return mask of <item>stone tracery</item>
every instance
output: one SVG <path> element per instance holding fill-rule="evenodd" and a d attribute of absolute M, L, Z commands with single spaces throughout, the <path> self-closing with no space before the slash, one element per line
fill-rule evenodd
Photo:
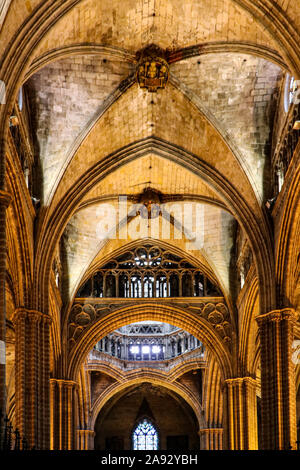
<path fill-rule="evenodd" d="M 210 12 L 206 2 L 187 2 L 188 8 L 182 10 L 182 2 L 171 3 L 168 15 L 161 1 L 147 17 L 143 0 L 128 5 L 114 11 L 114 3 L 71 0 L 54 2 L 33 0 L 18 6 L 18 15 L 14 15 L 15 1 L 11 2 L 1 30 L 1 53 L 7 45 L 0 76 L 7 86 L 7 104 L 1 108 L 0 213 L 1 226 L 0 281 L 7 286 L 0 293 L 0 342 L 5 344 L 5 322 L 9 331 L 9 382 L 8 413 L 32 444 L 45 449 L 93 448 L 93 428 L 97 414 L 124 387 L 135 387 L 139 381 L 168 386 L 185 400 L 197 415 L 201 445 L 205 448 L 249 449 L 257 447 L 256 400 L 261 395 L 263 434 L 259 441 L 266 448 L 296 447 L 295 402 L 293 366 L 288 358 L 293 339 L 299 336 L 299 210 L 299 105 L 292 103 L 286 117 L 283 111 L 283 86 L 286 72 L 297 81 L 299 77 L 299 10 L 292 3 L 283 6 L 269 0 L 216 2 Z M 95 253 L 83 244 L 72 218 L 82 219 L 83 226 L 90 227 L 94 219 L 85 219 L 89 206 L 91 215 L 99 202 L 112 202 L 121 188 L 134 202 L 149 186 L 164 190 L 159 197 L 185 202 L 198 198 L 220 209 L 217 223 L 210 227 L 211 238 L 206 236 L 205 250 L 195 252 L 193 265 L 184 241 L 170 240 L 177 254 L 170 256 L 158 245 L 158 256 L 149 256 L 151 247 L 145 243 L 143 255 L 137 256 L 131 240 L 105 241 Z M 124 358 L 112 332 L 131 323 L 150 320 L 169 323 L 189 332 L 189 336 L 179 337 L 177 343 L 193 337 L 205 344 L 205 360 L 190 353 L 180 365 L 180 355 L 163 371 L 123 370 L 118 361 Z M 134 83 L 135 52 L 154 42 L 164 49 L 164 62 L 152 59 L 142 73 L 145 86 L 163 85 L 170 71 L 168 86 L 155 93 L 146 93 Z M 90 349 L 111 337 L 111 362 L 87 359 Z M 209 90 L 209 80 L 220 76 L 225 83 L 236 79 L 235 87 L 242 89 L 242 103 L 237 103 L 229 88 Z M 71 84 L 85 85 L 85 126 L 81 127 Z M 141 177 L 123 178 L 132 163 L 145 159 Z M 68 100 L 51 102 L 57 76 Z M 86 417 L 90 392 L 95 397 L 94 422 Z M 125 253 L 128 242 L 130 255 L 122 262 L 111 255 L 116 250 Z M 31 76 L 29 83 L 23 83 L 23 103 L 17 101 L 20 85 Z M 16 385 L 10 375 L 16 353 Z M 80 35 L 76 29 L 77 17 L 84 18 Z M 269 387 L 270 373 L 278 386 L 275 391 Z M 150 266 L 160 258 L 170 266 Z M 74 245 L 80 255 L 71 266 Z M 130 35 L 126 27 L 128 20 L 136 25 Z M 81 424 L 77 434 L 72 424 L 78 418 Z M 228 12 L 237 19 L 230 28 Z M 53 136 L 51 119 L 60 131 Z M 254 82 L 250 84 L 245 70 L 253 74 Z M 37 393 L 30 387 L 38 376 Z M 30 408 L 24 390 L 30 389 Z M 2 391 L 5 366 L 1 363 Z M 208 85 L 197 92 L 203 79 Z M 168 168 L 164 182 L 161 168 Z M 5 314 L 3 291 L 8 300 Z M 54 170 L 55 160 L 63 166 Z M 277 422 L 284 422 L 284 429 L 279 429 Z M 67 411 L 62 420 L 61 406 Z M 35 124 L 25 116 L 28 111 Z M 282 404 L 281 393 L 288 397 Z M 70 273 L 77 264 L 78 273 Z M 35 423 L 41 423 L 37 434 Z M 49 420 L 51 406 L 51 438 Z M 90 15 L 92 10 L 98 26 Z M 24 99 L 30 90 L 30 100 Z"/>

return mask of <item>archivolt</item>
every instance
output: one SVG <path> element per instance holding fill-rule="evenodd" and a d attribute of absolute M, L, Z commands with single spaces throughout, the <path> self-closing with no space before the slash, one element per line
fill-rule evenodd
<path fill-rule="evenodd" d="M 159 373 L 155 372 L 148 373 L 144 371 L 143 372 L 137 373 L 135 377 L 127 380 L 122 383 L 115 383 L 109 386 L 105 392 L 99 396 L 93 407 L 89 423 L 89 429 L 94 429 L 96 420 L 98 415 L 107 402 L 117 394 L 122 392 L 125 394 L 127 388 L 147 382 L 151 382 L 151 384 L 163 387 L 170 390 L 184 399 L 184 401 L 188 403 L 197 417 L 199 428 L 205 427 L 201 405 L 193 393 L 181 384 L 170 383 L 162 378 Z"/>
<path fill-rule="evenodd" d="M 204 368 L 203 361 L 196 358 L 185 358 L 185 361 L 180 363 L 173 368 L 168 372 L 160 371 L 153 369 L 149 368 L 149 373 L 159 374 L 163 380 L 168 380 L 168 382 L 173 382 L 181 376 L 186 373 L 194 370 Z M 87 370 L 90 371 L 97 371 L 102 372 L 110 376 L 117 381 L 122 382 L 130 380 L 138 374 L 145 373 L 145 369 L 137 369 L 133 371 L 126 372 L 119 370 L 114 366 L 109 363 L 100 362 L 88 363 Z M 205 362 L 205 368 L 206 366 L 206 361 Z"/>
<path fill-rule="evenodd" d="M 118 310 L 103 317 L 88 330 L 73 347 L 68 358 L 68 365 L 67 376 L 72 380 L 76 380 L 78 374 L 82 363 L 89 352 L 97 342 L 111 332 L 123 326 L 133 323 L 143 321 L 157 321 L 171 324 L 183 329 L 194 336 L 202 342 L 209 350 L 214 352 L 220 367 L 222 378 L 224 379 L 232 376 L 231 356 L 227 348 L 211 325 L 205 320 L 195 313 L 188 312 L 176 306 L 172 307 L 149 302 L 148 304 L 126 307 Z"/>

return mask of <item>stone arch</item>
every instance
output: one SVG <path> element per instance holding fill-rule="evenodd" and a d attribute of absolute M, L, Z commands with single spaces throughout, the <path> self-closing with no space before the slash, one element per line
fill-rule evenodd
<path fill-rule="evenodd" d="M 30 287 L 32 284 L 32 277 L 33 267 L 31 262 L 32 258 L 32 246 L 30 240 L 31 235 L 28 220 L 33 220 L 33 208 L 25 203 L 22 195 L 23 190 L 19 176 L 10 157 L 6 160 L 7 178 L 7 188 L 10 194 L 14 195 L 11 203 L 7 210 L 7 230 L 8 236 L 7 238 L 8 252 L 13 253 L 14 265 L 14 279 L 18 281 L 14 283 L 18 288 L 16 299 L 17 306 L 25 305 L 29 301 Z"/>
<path fill-rule="evenodd" d="M 4 55 L 5 58 L 2 63 L 2 68 L 4 71 L 2 78 L 7 87 L 7 104 L 3 108 L 2 118 L 0 123 L 1 133 L 6 136 L 8 125 L 6 117 L 11 109 L 17 92 L 30 65 L 32 59 L 32 55 L 38 46 L 40 42 L 49 29 L 55 25 L 58 20 L 74 7 L 79 4 L 80 0 L 59 1 L 54 4 L 48 0 L 34 10 L 30 18 L 14 36 L 10 42 Z M 257 0 L 255 4 L 249 0 L 232 0 L 243 9 L 255 17 L 258 22 L 263 25 L 272 36 L 277 44 L 291 66 L 291 70 L 297 78 L 300 74 L 298 63 L 299 52 L 298 47 L 299 42 L 297 33 L 290 22 L 279 8 L 270 3 L 266 7 L 261 0 Z M 1 153 L 4 159 L 5 149 L 2 148 Z M 4 180 L 1 180 L 0 188 L 4 187 Z M 4 140 L 1 147 L 5 146 Z"/>
<path fill-rule="evenodd" d="M 196 45 L 172 51 L 169 55 L 168 60 L 171 64 L 188 58 L 212 53 L 235 52 L 243 54 L 251 54 L 269 60 L 283 69 L 289 71 L 287 66 L 279 54 L 275 51 L 262 45 L 240 42 L 229 42 L 217 41 L 219 42 L 206 43 L 202 45 Z M 94 43 L 86 44 L 78 44 L 56 48 L 45 53 L 35 59 L 30 66 L 28 72 L 24 78 L 24 83 L 35 73 L 52 62 L 78 54 L 107 56 L 125 60 L 129 62 L 136 63 L 135 55 L 129 51 L 116 47 Z"/>
<path fill-rule="evenodd" d="M 51 261 L 56 243 L 60 237 L 68 221 L 85 194 L 96 184 L 100 182 L 104 177 L 122 165 L 150 151 L 160 156 L 171 160 L 183 166 L 199 176 L 211 187 L 220 194 L 249 237 L 253 252 L 256 256 L 257 269 L 260 282 L 261 302 L 261 312 L 270 311 L 274 305 L 275 299 L 272 252 L 268 227 L 258 223 L 257 218 L 245 202 L 243 198 L 227 180 L 217 171 L 194 155 L 169 143 L 153 137 L 149 137 L 126 147 L 110 155 L 91 168 L 70 190 L 62 203 L 53 211 L 48 223 L 50 229 L 41 236 L 39 246 L 37 250 L 37 262 L 42 263 L 37 269 L 36 285 L 43 286 L 42 292 L 43 296 L 41 308 L 47 312 L 48 307 L 47 300 L 47 285 Z M 39 259 L 41 255 L 41 246 L 42 248 L 43 260 Z M 47 251 L 43 248 L 47 246 Z"/>
<path fill-rule="evenodd" d="M 121 383 L 115 383 L 108 387 L 104 394 L 100 395 L 93 407 L 89 420 L 89 429 L 94 429 L 96 420 L 98 415 L 108 401 L 114 396 L 119 393 L 122 392 L 126 393 L 126 389 L 132 386 L 147 382 L 150 382 L 151 384 L 161 386 L 173 392 L 181 397 L 193 410 L 197 419 L 199 428 L 204 428 L 206 425 L 204 421 L 201 404 L 196 402 L 196 397 L 190 391 L 180 384 L 176 384 L 165 380 L 157 373 L 151 373 L 143 372 L 138 374 L 135 378 L 130 378 Z"/>
<path fill-rule="evenodd" d="M 181 249 L 162 240 L 148 238 L 146 239 L 138 240 L 128 243 L 126 243 L 118 249 L 111 252 L 95 263 L 92 263 L 81 279 L 76 289 L 81 285 L 93 274 L 103 265 L 107 264 L 111 259 L 116 258 L 120 256 L 124 253 L 129 250 L 133 250 L 139 247 L 143 247 L 144 244 L 152 244 L 166 250 L 170 251 L 176 255 L 186 259 L 190 261 L 193 265 L 201 269 L 205 275 L 209 277 L 212 282 L 216 284 L 222 288 L 213 270 L 208 267 L 198 259 L 191 254 L 186 252 Z M 74 298 L 70 301 L 73 302 Z"/>
<path fill-rule="evenodd" d="M 242 321 L 240 332 L 240 348 L 239 346 L 240 354 L 240 362 L 241 372 L 242 376 L 247 376 L 249 373 L 251 376 L 255 376 L 256 369 L 255 360 L 255 350 L 253 350 L 253 342 L 255 342 L 255 338 L 253 329 L 255 328 L 255 324 L 254 311 L 256 302 L 257 302 L 259 286 L 258 285 L 258 280 L 256 276 L 253 276 L 249 289 L 246 301 L 243 308 L 244 314 Z"/>
<path fill-rule="evenodd" d="M 277 254 L 276 261 L 276 275 L 278 286 L 280 286 L 279 301 L 282 306 L 292 306 L 295 301 L 294 295 L 297 284 L 297 272 L 299 276 L 300 268 L 299 264 L 300 262 L 299 256 L 300 244 L 300 218 L 299 213 L 300 191 L 300 170 L 299 166 L 288 188 L 287 194 L 287 185 L 283 187 L 282 192 L 285 192 L 284 196 L 284 206 L 281 210 L 283 215 L 280 226 L 280 233 L 278 237 L 278 244 L 276 250 Z M 283 197 L 282 193 L 280 196 Z"/>
<path fill-rule="evenodd" d="M 112 331 L 128 324 L 141 321 L 152 320 L 171 324 L 183 329 L 197 338 L 210 350 L 215 352 L 220 367 L 222 378 L 232 377 L 232 370 L 231 355 L 227 345 L 222 341 L 220 337 L 211 325 L 197 314 L 188 312 L 182 308 L 156 304 L 151 302 L 141 305 L 131 306 L 119 309 L 113 313 L 107 314 L 89 328 L 86 331 L 72 348 L 69 354 L 66 374 L 72 380 L 76 380 L 81 364 L 88 353 L 98 341 Z"/>

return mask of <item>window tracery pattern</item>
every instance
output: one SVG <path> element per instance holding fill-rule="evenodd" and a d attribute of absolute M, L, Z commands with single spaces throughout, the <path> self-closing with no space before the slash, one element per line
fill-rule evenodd
<path fill-rule="evenodd" d="M 176 255 L 159 247 L 150 245 L 144 246 L 128 251 L 117 258 L 112 260 L 96 272 L 78 291 L 77 297 L 97 297 L 140 298 L 185 297 L 196 297 L 218 296 L 222 295 L 219 288 L 212 283 L 199 269 L 195 267 L 187 260 L 183 259 Z"/>
<path fill-rule="evenodd" d="M 158 450 L 158 432 L 150 421 L 144 418 L 136 427 L 133 433 L 133 450 Z"/>

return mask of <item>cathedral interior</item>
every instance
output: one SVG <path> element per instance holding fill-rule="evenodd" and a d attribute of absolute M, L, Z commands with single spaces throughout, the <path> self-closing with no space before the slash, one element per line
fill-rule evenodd
<path fill-rule="evenodd" d="M 257 450 L 261 449 L 296 450 L 300 447 L 300 142 L 300 0 L 0 0 L 0 396 L 1 426 L 16 431 L 8 445 L 20 449 L 57 450 Z"/>

